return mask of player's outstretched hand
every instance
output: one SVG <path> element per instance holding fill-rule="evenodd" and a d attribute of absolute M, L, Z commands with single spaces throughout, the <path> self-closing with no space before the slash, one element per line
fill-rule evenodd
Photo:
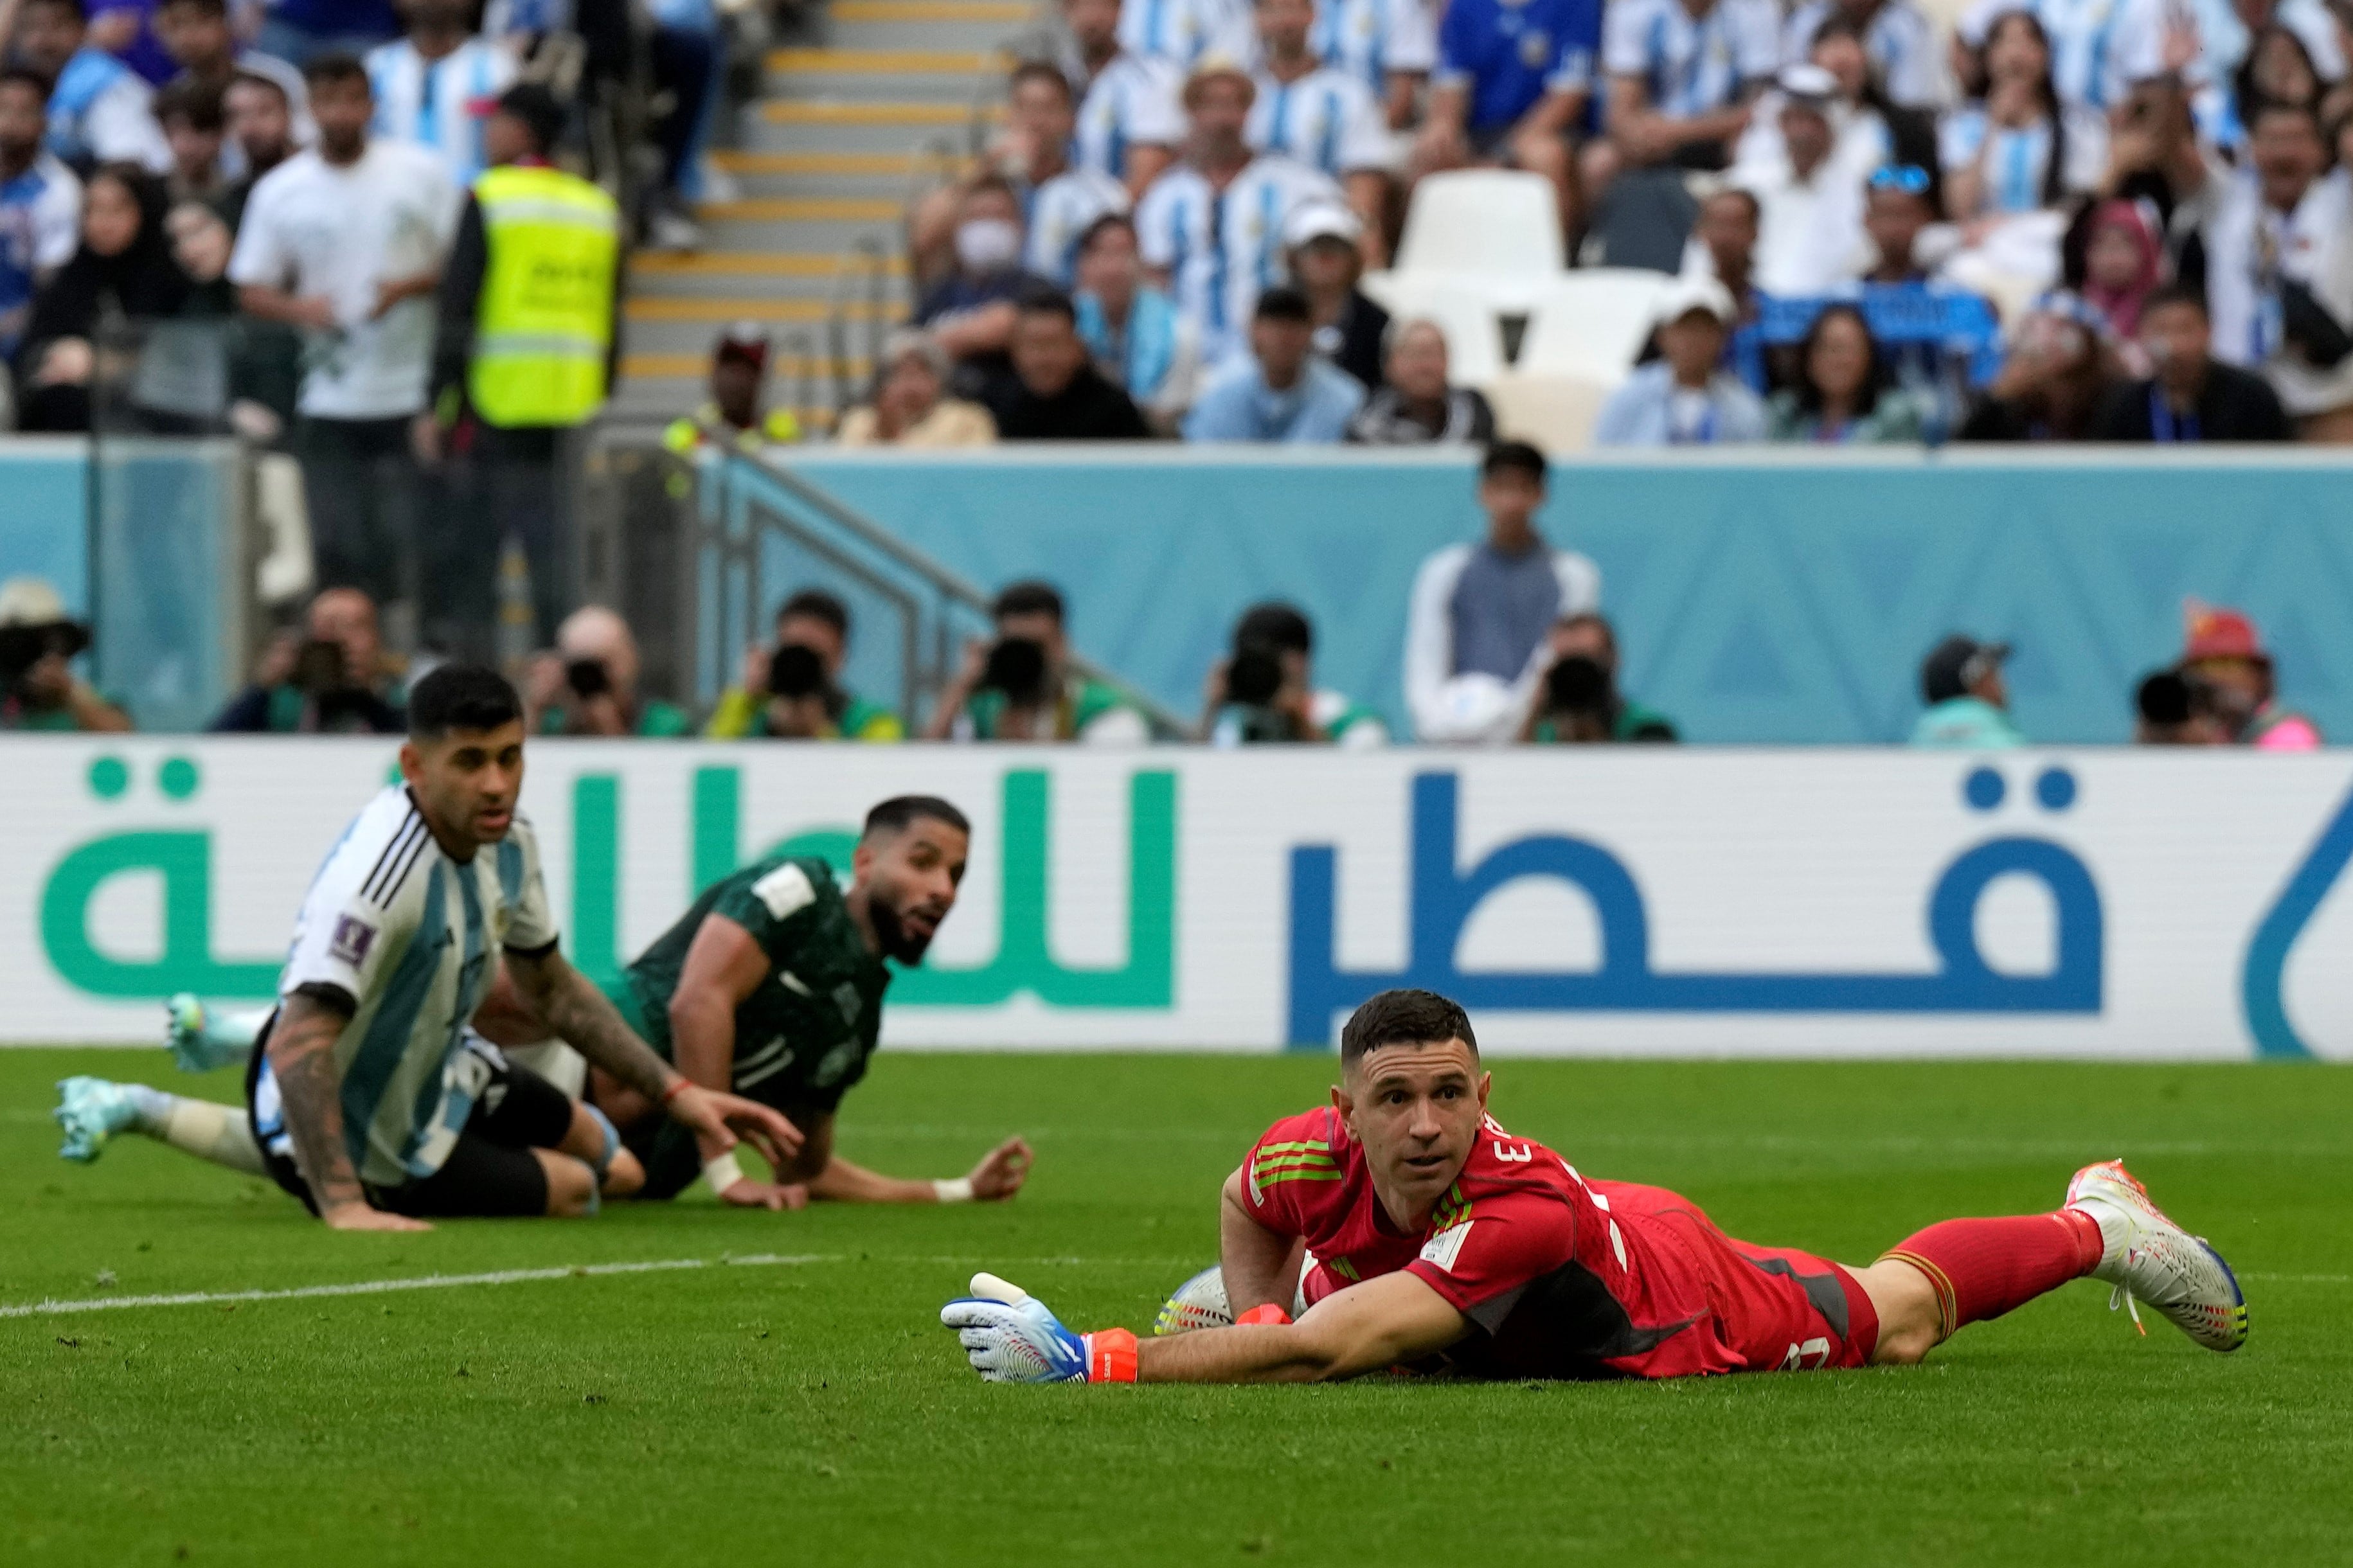
<path fill-rule="evenodd" d="M 968 1177 L 974 1199 L 981 1201 L 997 1201 L 1009 1198 L 1020 1190 L 1033 1163 L 1033 1154 L 1026 1142 L 1018 1136 L 1008 1138 L 990 1152 L 973 1168 Z"/>
<path fill-rule="evenodd" d="M 941 1310 L 942 1324 L 955 1330 L 972 1366 L 985 1381 L 1014 1383 L 1050 1383 L 1086 1380 L 1089 1353 L 1082 1337 L 1065 1328 L 1043 1302 L 993 1275 L 982 1271 L 971 1278 L 971 1295 L 949 1301 Z"/>
<path fill-rule="evenodd" d="M 746 1179 L 731 1184 L 719 1196 L 726 1205 L 780 1211 L 803 1209 L 809 1201 L 806 1184 L 780 1184 Z"/>
<path fill-rule="evenodd" d="M 671 1118 L 710 1140 L 723 1150 L 733 1146 L 738 1136 L 753 1145 L 774 1169 L 787 1165 L 802 1146 L 804 1135 L 790 1121 L 770 1108 L 732 1094 L 690 1086 L 672 1094 L 667 1104 Z"/>
<path fill-rule="evenodd" d="M 345 1231 L 408 1232 L 430 1231 L 434 1228 L 429 1223 L 375 1208 L 364 1203 L 355 1202 L 330 1206 L 320 1216 L 330 1228 Z"/>

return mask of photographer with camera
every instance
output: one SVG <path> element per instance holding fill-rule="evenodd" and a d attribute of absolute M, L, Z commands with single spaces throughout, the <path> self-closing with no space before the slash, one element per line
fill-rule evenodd
<path fill-rule="evenodd" d="M 1524 743 L 1675 742 L 1680 737 L 1667 717 L 1626 698 L 1616 687 L 1620 656 L 1613 626 L 1602 615 L 1589 612 L 1567 616 L 1554 625 L 1541 657 L 1548 661 L 1543 679 L 1536 684 L 1519 739 Z"/>
<path fill-rule="evenodd" d="M 819 589 L 802 589 L 787 598 L 776 613 L 774 647 L 754 647 L 746 655 L 742 685 L 723 692 L 703 732 L 712 738 L 764 737 L 890 742 L 904 739 L 904 728 L 897 713 L 858 697 L 840 682 L 849 647 L 850 619 L 848 607 L 838 596 Z"/>
<path fill-rule="evenodd" d="M 90 647 L 89 627 L 69 618 L 58 591 L 45 580 L 24 575 L 0 584 L 0 731 L 127 731 L 134 727 L 126 713 L 74 676 L 70 661 Z"/>
<path fill-rule="evenodd" d="M 2215 745 L 2227 743 L 2228 738 L 2217 719 L 2214 690 L 2203 679 L 2173 668 L 2149 673 L 2136 689 L 2136 721 L 2133 741 L 2136 745 Z"/>
<path fill-rule="evenodd" d="M 976 641 L 968 647 L 965 668 L 943 694 L 923 737 L 929 740 L 976 740 L 1142 744 L 1151 738 L 1145 716 L 1105 685 L 1069 669 L 1064 604 L 1060 592 L 1048 584 L 1034 581 L 1013 584 L 1000 593 L 991 611 L 997 638 L 992 643 Z"/>
<path fill-rule="evenodd" d="M 1217 747 L 1271 742 L 1323 742 L 1353 749 L 1384 746 L 1390 737 L 1381 718 L 1338 692 L 1314 689 L 1312 679 L 1312 626 L 1303 615 L 1289 604 L 1269 602 L 1248 609 L 1234 626 L 1231 656 L 1212 666 L 1206 687 L 1200 739 Z"/>
<path fill-rule="evenodd" d="M 599 605 L 575 610 L 558 627 L 555 650 L 534 660 L 528 679 L 525 720 L 527 732 L 554 736 L 677 738 L 693 734 L 693 723 L 686 711 L 668 702 L 643 700 L 638 689 L 639 654 L 632 633 L 619 614 Z"/>
<path fill-rule="evenodd" d="M 361 589 L 332 588 L 315 595 L 307 609 L 302 637 L 290 633 L 275 640 L 258 665 L 253 682 L 231 700 L 209 727 L 216 732 L 333 733 L 399 734 L 406 729 L 400 691 L 385 666 L 375 602 Z"/>

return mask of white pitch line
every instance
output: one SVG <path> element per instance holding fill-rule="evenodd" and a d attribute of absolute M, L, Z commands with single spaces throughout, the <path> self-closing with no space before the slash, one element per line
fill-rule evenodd
<path fill-rule="evenodd" d="M 2319 1284 L 2343 1284 L 2353 1283 L 2353 1276 L 2342 1274 L 2296 1274 L 2253 1272 L 2238 1276 L 2242 1279 L 2266 1282 L 2312 1283 Z"/>
<path fill-rule="evenodd" d="M 493 1286 L 583 1277 L 596 1277 L 733 1267 L 796 1266 L 840 1260 L 831 1255 L 754 1255 L 716 1259 L 687 1258 L 506 1270 L 463 1275 L 437 1275 L 273 1289 L 165 1294 L 63 1301 L 53 1300 L 0 1306 L 0 1319 L 69 1314 L 136 1308 L 180 1306 L 356 1296 L 470 1286 Z"/>

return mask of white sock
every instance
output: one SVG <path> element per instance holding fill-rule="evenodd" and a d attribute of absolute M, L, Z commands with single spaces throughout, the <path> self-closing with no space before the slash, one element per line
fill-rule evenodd
<path fill-rule="evenodd" d="M 252 1175 L 266 1173 L 261 1152 L 251 1133 L 244 1109 L 148 1090 L 168 1103 L 158 1123 L 140 1130 L 203 1160 Z"/>

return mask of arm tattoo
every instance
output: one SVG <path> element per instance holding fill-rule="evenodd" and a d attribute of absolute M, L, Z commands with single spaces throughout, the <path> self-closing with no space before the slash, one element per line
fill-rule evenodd
<path fill-rule="evenodd" d="M 510 966 L 534 994 L 538 1010 L 555 1034 L 588 1059 L 629 1087 L 659 1101 L 672 1071 L 630 1028 L 608 1000 L 558 953 L 552 952 L 541 959 L 526 960 L 510 953 Z"/>
<path fill-rule="evenodd" d="M 289 998 L 269 1041 L 268 1057 L 279 1084 L 297 1163 L 321 1211 L 365 1199 L 345 1145 L 340 1102 L 340 1080 L 332 1052 L 345 1022 L 330 1009 L 299 994 Z"/>

